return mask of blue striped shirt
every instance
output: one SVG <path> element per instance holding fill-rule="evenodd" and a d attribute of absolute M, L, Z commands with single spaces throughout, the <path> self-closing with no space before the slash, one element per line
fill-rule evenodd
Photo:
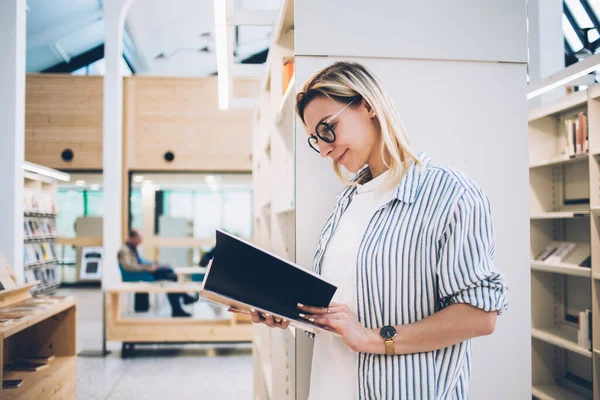
<path fill-rule="evenodd" d="M 414 323 L 431 315 L 452 304 L 459 303 L 469 304 L 486 311 L 497 311 L 500 315 L 506 308 L 506 285 L 502 275 L 494 263 L 495 251 L 494 235 L 489 201 L 478 186 L 455 169 L 435 166 L 422 152 L 419 157 L 423 165 L 414 163 L 409 167 L 390 200 L 375 212 L 366 230 L 358 252 L 356 281 L 358 320 L 369 329 L 376 329 L 388 325 L 402 325 Z M 362 353 L 358 355 L 358 386 L 360 399 L 467 399 L 469 394 L 471 359 L 471 344 L 468 340 L 443 349 L 423 353 L 391 356 Z M 320 273 L 321 263 L 329 241 L 356 191 L 356 186 L 348 186 L 337 199 L 335 208 L 327 220 L 321 234 L 313 265 L 315 272 Z M 370 170 L 366 167 L 357 174 L 355 181 L 364 182 L 371 178 Z"/>

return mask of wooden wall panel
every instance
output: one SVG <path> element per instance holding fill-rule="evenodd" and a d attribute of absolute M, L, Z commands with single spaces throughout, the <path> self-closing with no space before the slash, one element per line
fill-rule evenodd
<path fill-rule="evenodd" d="M 251 156 L 252 140 L 251 125 L 252 111 L 231 109 L 227 111 L 219 111 L 218 106 L 218 86 L 216 77 L 204 78 L 164 78 L 136 76 L 127 79 L 124 102 L 132 106 L 126 112 L 125 121 L 126 149 L 126 169 L 133 170 L 251 171 Z M 236 94 L 246 93 L 251 94 L 257 90 L 259 83 L 255 81 L 236 81 Z M 171 162 L 165 161 L 164 156 L 167 151 L 172 151 L 176 158 Z"/>
<path fill-rule="evenodd" d="M 102 123 L 103 77 L 91 76 L 51 75 L 28 74 L 26 80 L 26 127 L 25 160 L 58 169 L 102 169 Z M 71 162 L 66 162 L 61 159 L 61 154 L 65 148 L 73 149 L 74 157 Z"/>

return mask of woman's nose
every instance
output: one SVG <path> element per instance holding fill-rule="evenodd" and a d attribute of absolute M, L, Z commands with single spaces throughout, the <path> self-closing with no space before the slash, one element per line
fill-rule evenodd
<path fill-rule="evenodd" d="M 322 157 L 327 157 L 333 152 L 334 146 L 332 143 L 327 143 L 321 140 L 318 142 L 320 153 Z"/>

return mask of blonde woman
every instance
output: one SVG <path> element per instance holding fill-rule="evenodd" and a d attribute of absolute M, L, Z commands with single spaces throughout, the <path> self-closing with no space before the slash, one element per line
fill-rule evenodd
<path fill-rule="evenodd" d="M 296 110 L 308 133 L 308 144 L 316 153 L 331 160 L 336 174 L 347 183 L 322 231 L 314 260 L 314 270 L 337 284 L 338 289 L 330 306 L 326 309 L 299 304 L 301 315 L 338 333 L 340 338 L 324 334 L 315 336 L 310 393 L 310 400 L 338 399 L 467 399 L 469 395 L 472 338 L 494 332 L 497 315 L 506 309 L 506 284 L 494 261 L 494 236 L 489 202 L 480 188 L 457 170 L 434 165 L 425 154 L 417 154 L 410 148 L 403 124 L 379 80 L 360 64 L 340 62 L 325 68 L 307 81 L 298 95 Z M 264 317 L 255 312 L 252 321 L 284 329 L 288 323 L 274 321 L 272 316 Z M 357 175 L 349 182 L 343 170 Z"/>

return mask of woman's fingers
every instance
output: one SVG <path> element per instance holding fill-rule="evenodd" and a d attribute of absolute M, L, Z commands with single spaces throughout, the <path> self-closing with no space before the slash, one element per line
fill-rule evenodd
<path fill-rule="evenodd" d="M 264 322 L 264 320 L 260 315 L 260 314 L 254 309 L 251 310 L 251 315 L 253 323 L 259 323 Z"/>
<path fill-rule="evenodd" d="M 265 320 L 265 324 L 270 327 L 272 327 L 276 326 L 276 321 L 275 323 L 273 316 L 270 314 L 266 313 L 264 314 Z"/>
<path fill-rule="evenodd" d="M 290 321 L 285 319 L 284 319 L 281 324 L 280 327 L 282 329 L 287 329 L 289 327 L 290 323 Z"/>
<path fill-rule="evenodd" d="M 323 314 L 327 313 L 327 308 L 309 306 L 298 303 L 298 308 L 305 314 Z"/>

